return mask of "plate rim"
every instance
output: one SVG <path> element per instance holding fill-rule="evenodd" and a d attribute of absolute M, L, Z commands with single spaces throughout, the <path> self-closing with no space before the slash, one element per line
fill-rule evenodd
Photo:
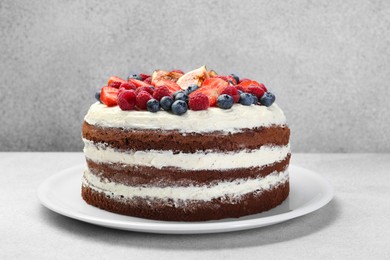
<path fill-rule="evenodd" d="M 65 209 L 45 196 L 46 192 L 51 189 L 49 185 L 55 180 L 59 179 L 70 172 L 85 168 L 86 164 L 79 164 L 59 171 L 47 178 L 40 184 L 37 190 L 37 195 L 41 204 L 52 211 L 70 218 L 96 225 L 117 229 L 140 232 L 167 234 L 195 234 L 216 233 L 227 232 L 251 229 L 275 224 L 297 218 L 315 211 L 321 208 L 330 202 L 334 196 L 334 189 L 328 180 L 319 174 L 311 170 L 292 164 L 289 165 L 289 172 L 293 167 L 294 171 L 299 171 L 304 174 L 309 175 L 326 187 L 325 192 L 318 201 L 314 202 L 309 202 L 291 211 L 265 217 L 249 219 L 242 219 L 238 218 L 228 222 L 220 222 L 216 221 L 210 222 L 206 221 L 202 222 L 174 222 L 143 219 L 146 222 L 135 222 L 130 220 L 135 217 L 128 216 L 129 221 L 116 220 L 99 217 L 73 210 L 70 214 L 69 209 Z M 111 212 L 106 211 L 107 213 L 116 214 Z M 81 184 L 81 175 L 80 177 L 80 186 Z M 95 210 L 102 210 L 97 208 Z"/>

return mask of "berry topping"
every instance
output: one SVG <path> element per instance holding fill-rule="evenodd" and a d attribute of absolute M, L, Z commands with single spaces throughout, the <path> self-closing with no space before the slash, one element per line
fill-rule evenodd
<path fill-rule="evenodd" d="M 141 87 L 140 87 L 135 90 L 135 94 L 138 95 L 139 92 L 144 91 L 148 92 L 151 95 L 153 95 L 154 91 L 154 88 L 151 86 L 143 86 Z"/>
<path fill-rule="evenodd" d="M 129 82 L 124 82 L 123 84 L 122 82 L 119 88 L 123 88 L 127 90 L 136 90 L 137 88 L 133 83 Z"/>
<path fill-rule="evenodd" d="M 251 81 L 251 80 L 247 78 L 243 78 L 239 80 L 239 84 L 240 84 L 247 81 Z"/>
<path fill-rule="evenodd" d="M 159 87 L 163 86 L 167 87 L 170 91 L 172 93 L 177 92 L 175 91 L 181 90 L 180 86 L 175 83 L 175 82 L 167 80 L 161 79 L 160 81 L 156 82 L 154 82 L 154 86 Z"/>
<path fill-rule="evenodd" d="M 152 99 L 149 100 L 146 105 L 147 106 L 147 110 L 154 113 L 160 110 L 160 105 L 159 101 L 156 101 L 158 100 L 152 98 Z"/>
<path fill-rule="evenodd" d="M 101 103 L 103 102 L 100 100 L 100 98 L 101 92 L 99 91 L 98 90 L 95 94 L 95 99 Z"/>
<path fill-rule="evenodd" d="M 186 94 L 188 95 L 193 92 L 199 88 L 199 86 L 195 84 L 191 84 L 193 85 L 188 86 L 186 90 L 185 91 Z"/>
<path fill-rule="evenodd" d="M 248 106 L 252 104 L 253 104 L 253 98 L 252 94 L 246 93 L 242 93 L 240 96 L 240 98 L 239 103 L 243 105 Z"/>
<path fill-rule="evenodd" d="M 205 94 L 201 93 L 195 93 L 194 96 L 193 94 L 189 100 L 189 108 L 195 111 L 201 110 L 205 110 L 210 106 L 209 99 Z"/>
<path fill-rule="evenodd" d="M 263 96 L 260 99 L 260 104 L 265 106 L 268 107 L 272 105 L 274 103 L 275 99 L 276 99 L 274 94 L 270 92 L 265 92 Z"/>
<path fill-rule="evenodd" d="M 146 91 L 141 91 L 137 94 L 136 95 L 136 106 L 141 109 L 144 110 L 147 108 L 147 105 L 146 105 L 149 100 L 153 98 L 151 94 Z"/>
<path fill-rule="evenodd" d="M 171 93 L 169 89 L 167 88 L 169 87 L 163 86 L 159 86 L 161 87 L 156 87 L 158 88 L 154 91 L 153 96 L 156 100 L 160 101 L 164 96 L 171 96 Z"/>
<path fill-rule="evenodd" d="M 129 76 L 128 79 L 128 80 L 131 79 L 135 79 L 141 81 L 144 79 L 138 74 L 133 74 Z"/>
<path fill-rule="evenodd" d="M 112 85 L 110 84 L 114 82 L 119 82 L 121 83 L 126 82 L 126 81 L 116 76 L 111 76 L 108 81 L 107 86 L 108 86 Z"/>
<path fill-rule="evenodd" d="M 223 94 L 219 96 L 217 100 L 217 106 L 220 108 L 225 109 L 229 109 L 233 106 L 234 102 L 234 100 L 232 96 L 227 94 Z"/>
<path fill-rule="evenodd" d="M 133 78 L 131 78 L 127 81 L 133 83 L 138 89 L 138 87 L 147 86 L 151 86 L 151 84 L 149 84 L 146 82 L 141 81 Z"/>
<path fill-rule="evenodd" d="M 160 105 L 163 110 L 167 111 L 171 110 L 171 107 L 174 101 L 172 97 L 166 96 L 164 96 L 160 101 Z"/>
<path fill-rule="evenodd" d="M 254 95 L 252 95 L 253 99 L 253 104 L 256 105 L 257 105 L 259 101 L 258 102 L 258 98 Z"/>
<path fill-rule="evenodd" d="M 227 82 L 219 78 L 209 78 L 204 81 L 202 87 L 201 87 L 192 93 L 190 94 L 190 98 L 194 95 L 198 93 L 202 93 L 208 97 L 210 106 L 215 106 L 217 101 L 217 99 L 220 94 L 223 90 L 224 88 L 228 86 Z"/>
<path fill-rule="evenodd" d="M 149 77 L 144 80 L 142 81 L 148 84 L 152 85 L 152 77 Z"/>
<path fill-rule="evenodd" d="M 236 87 L 232 86 L 228 86 L 224 88 L 220 94 L 225 94 L 230 95 L 233 99 L 236 104 L 239 100 L 240 99 L 240 95 Z"/>
<path fill-rule="evenodd" d="M 135 106 L 136 102 L 136 96 L 133 90 L 125 90 L 120 93 L 117 98 L 117 102 L 121 110 L 125 110 L 125 111 L 129 110 L 133 110 Z"/>
<path fill-rule="evenodd" d="M 173 103 L 171 108 L 173 113 L 176 115 L 181 115 L 187 112 L 188 108 L 187 103 L 181 100 L 178 100 Z"/>
<path fill-rule="evenodd" d="M 175 92 L 174 91 L 173 98 L 174 99 L 176 99 L 176 95 L 180 94 L 178 93 L 183 93 L 184 95 L 184 91 L 183 90 L 179 90 Z"/>
<path fill-rule="evenodd" d="M 188 102 L 189 98 L 189 96 L 184 92 L 180 92 L 175 95 L 175 100 L 181 100 L 187 102 Z"/>
<path fill-rule="evenodd" d="M 104 86 L 101 90 L 100 97 L 101 102 L 110 107 L 111 106 L 116 106 L 117 104 L 117 98 L 119 90 L 117 88 L 113 88 L 108 86 Z"/>
<path fill-rule="evenodd" d="M 265 87 L 263 86 L 265 85 L 257 86 L 253 85 L 249 85 L 247 88 L 247 92 L 254 95 L 255 96 L 259 99 L 261 98 L 266 91 Z"/>
<path fill-rule="evenodd" d="M 148 78 L 152 76 L 148 74 L 146 74 L 140 73 L 139 76 L 143 82 L 144 81 L 146 81 L 144 80 Z"/>
<path fill-rule="evenodd" d="M 235 85 L 236 89 L 242 92 L 245 92 L 245 89 L 240 85 L 236 85 L 236 87 Z"/>
<path fill-rule="evenodd" d="M 240 81 L 239 77 L 238 76 L 234 74 L 230 74 L 230 76 L 232 76 L 236 82 L 237 85 Z"/>
<path fill-rule="evenodd" d="M 118 88 L 122 85 L 120 84 L 124 84 L 123 83 L 116 81 L 112 82 L 111 82 L 109 86 L 115 88 L 120 89 Z"/>

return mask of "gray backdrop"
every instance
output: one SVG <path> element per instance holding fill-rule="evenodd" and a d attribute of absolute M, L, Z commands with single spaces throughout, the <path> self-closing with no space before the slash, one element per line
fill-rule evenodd
<path fill-rule="evenodd" d="M 277 94 L 277 102 L 286 112 L 292 131 L 292 147 L 295 152 L 390 152 L 390 89 L 390 1 L 211 1 L 144 1 L 8 1 L 0 0 L 0 100 L 1 104 L 0 151 L 80 151 L 82 147 L 80 136 L 83 117 L 94 98 L 95 88 L 103 86 L 110 75 L 126 76 L 129 72 L 150 72 L 155 69 L 178 69 L 189 70 L 205 64 L 221 73 L 236 73 L 241 76 L 253 78 L 263 82 Z"/>

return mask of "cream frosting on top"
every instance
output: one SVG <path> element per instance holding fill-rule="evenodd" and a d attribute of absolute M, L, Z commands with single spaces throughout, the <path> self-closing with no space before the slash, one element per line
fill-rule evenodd
<path fill-rule="evenodd" d="M 286 125 L 286 116 L 276 103 L 269 107 L 255 105 L 247 106 L 239 104 L 234 104 L 232 108 L 225 110 L 220 108 L 214 107 L 201 111 L 196 111 L 188 110 L 185 114 L 178 116 L 165 111 L 160 111 L 156 113 L 152 113 L 148 111 L 122 111 L 119 106 L 109 107 L 96 101 L 90 108 L 84 119 L 88 124 L 104 127 L 118 127 L 126 129 L 150 129 L 177 130 L 184 133 L 196 132 L 197 133 L 218 131 L 231 133 L 236 132 L 246 128 L 263 127 L 274 125 Z"/>

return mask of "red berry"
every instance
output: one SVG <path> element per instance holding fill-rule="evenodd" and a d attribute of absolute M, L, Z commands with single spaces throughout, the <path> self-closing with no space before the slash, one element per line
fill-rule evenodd
<path fill-rule="evenodd" d="M 117 104 L 118 89 L 108 86 L 104 86 L 101 90 L 100 100 L 106 105 L 110 107 L 112 106 L 116 106 Z"/>
<path fill-rule="evenodd" d="M 243 92 L 245 92 L 245 91 L 244 87 L 240 85 L 237 85 L 235 86 L 237 90 L 239 90 Z"/>
<path fill-rule="evenodd" d="M 141 109 L 145 110 L 147 107 L 147 102 L 151 99 L 153 98 L 151 94 L 146 91 L 140 91 L 136 96 L 136 106 Z"/>
<path fill-rule="evenodd" d="M 222 79 L 213 77 L 215 78 L 209 78 L 204 81 L 201 87 L 196 90 L 190 94 L 190 98 L 198 93 L 202 93 L 208 97 L 209 99 L 209 104 L 210 106 L 214 106 L 216 105 L 219 94 L 224 88 L 228 86 L 228 83 Z"/>
<path fill-rule="evenodd" d="M 120 87 L 121 88 L 123 88 L 127 90 L 136 90 L 137 88 L 133 83 L 129 82 L 125 82 L 121 84 Z"/>
<path fill-rule="evenodd" d="M 135 94 L 138 95 L 139 92 L 144 91 L 148 92 L 151 95 L 153 95 L 154 91 L 153 87 L 149 86 L 143 86 L 141 87 L 140 87 L 135 90 Z"/>
<path fill-rule="evenodd" d="M 119 87 L 120 87 L 122 83 L 118 81 L 114 81 L 112 82 L 111 82 L 109 86 L 114 88 L 119 89 Z"/>
<path fill-rule="evenodd" d="M 149 86 L 151 85 L 143 81 L 138 80 L 134 78 L 129 78 L 128 81 L 129 82 L 133 83 L 136 87 Z"/>
<path fill-rule="evenodd" d="M 223 89 L 223 90 L 220 94 L 220 95 L 224 94 L 231 95 L 229 96 L 233 97 L 234 102 L 237 103 L 239 101 L 240 97 L 240 95 L 236 87 L 232 86 L 228 86 Z"/>
<path fill-rule="evenodd" d="M 111 76 L 108 81 L 107 86 L 108 86 L 112 85 L 110 84 L 114 82 L 119 82 L 121 83 L 126 82 L 126 81 L 116 76 Z"/>
<path fill-rule="evenodd" d="M 142 81 L 143 81 L 148 78 L 152 76 L 151 75 L 140 73 L 139 76 L 141 77 Z"/>
<path fill-rule="evenodd" d="M 241 83 L 247 81 L 251 81 L 251 80 L 247 78 L 243 78 L 241 79 L 240 79 L 238 83 L 240 84 Z"/>
<path fill-rule="evenodd" d="M 260 86 L 250 85 L 249 87 L 248 85 L 247 92 L 254 95 L 260 100 L 260 99 L 264 94 L 266 91 L 265 87 L 262 87 L 265 85 Z"/>
<path fill-rule="evenodd" d="M 133 90 L 127 90 L 123 91 L 118 95 L 117 102 L 120 108 L 125 111 L 129 110 L 133 110 L 135 106 L 136 100 L 136 96 Z"/>
<path fill-rule="evenodd" d="M 151 85 L 152 83 L 152 77 L 150 77 L 146 78 L 143 82 L 144 82 Z"/>
<path fill-rule="evenodd" d="M 168 87 L 164 86 L 159 86 L 161 87 L 156 87 L 158 88 L 154 91 L 153 96 L 156 100 L 160 101 L 164 96 L 171 96 L 171 92 L 169 91 Z"/>
<path fill-rule="evenodd" d="M 181 70 L 172 70 L 171 72 L 181 73 L 182 74 L 186 74 Z"/>
<path fill-rule="evenodd" d="M 205 110 L 210 107 L 210 104 L 209 99 L 205 94 L 201 93 L 196 93 L 196 94 L 189 98 L 189 105 L 190 109 L 195 110 L 193 111 Z"/>

